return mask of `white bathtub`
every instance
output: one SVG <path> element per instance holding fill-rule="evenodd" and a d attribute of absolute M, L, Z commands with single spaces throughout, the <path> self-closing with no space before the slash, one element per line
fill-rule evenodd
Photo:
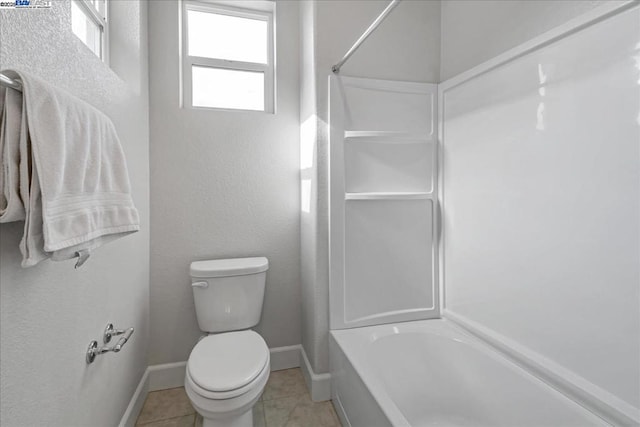
<path fill-rule="evenodd" d="M 332 397 L 344 425 L 356 427 L 401 426 L 536 426 L 603 426 L 607 423 L 505 358 L 478 340 L 446 320 L 428 320 L 331 331 L 330 348 L 332 383 Z"/>

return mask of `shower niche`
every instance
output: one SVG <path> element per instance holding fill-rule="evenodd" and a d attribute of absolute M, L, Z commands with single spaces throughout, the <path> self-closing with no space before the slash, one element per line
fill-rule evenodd
<path fill-rule="evenodd" d="M 415 136 L 405 136 L 379 135 L 375 137 L 362 137 L 346 136 L 344 146 L 345 168 L 345 185 L 347 194 L 360 193 L 429 193 L 433 190 L 432 169 L 434 158 L 433 144 L 428 139 Z"/>
<path fill-rule="evenodd" d="M 335 329 L 437 317 L 436 254 L 436 142 L 435 119 L 437 87 L 431 84 L 376 80 L 350 77 L 330 76 L 330 270 L 331 328 Z"/>

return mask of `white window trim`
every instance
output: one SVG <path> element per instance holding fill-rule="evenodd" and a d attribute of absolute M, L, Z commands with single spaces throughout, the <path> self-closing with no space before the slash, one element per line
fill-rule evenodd
<path fill-rule="evenodd" d="M 73 0 L 82 10 L 86 12 L 88 18 L 96 24 L 100 29 L 101 38 L 100 43 L 100 53 L 99 58 L 109 66 L 109 29 L 108 20 L 109 0 L 105 0 L 105 10 L 104 17 L 89 0 Z"/>
<path fill-rule="evenodd" d="M 182 0 L 181 11 L 181 71 L 182 89 L 181 93 L 182 107 L 194 109 L 263 113 L 275 113 L 275 94 L 276 90 L 275 73 L 275 34 L 273 1 L 248 1 L 241 4 L 250 5 L 255 8 L 247 9 L 230 6 L 228 1 L 208 1 Z M 208 58 L 188 55 L 188 19 L 187 10 L 192 10 L 262 20 L 267 22 L 268 41 L 267 46 L 267 64 Z M 226 108 L 193 106 L 192 95 L 192 66 L 199 66 L 213 68 L 260 72 L 264 72 L 264 110 L 250 110 Z"/>

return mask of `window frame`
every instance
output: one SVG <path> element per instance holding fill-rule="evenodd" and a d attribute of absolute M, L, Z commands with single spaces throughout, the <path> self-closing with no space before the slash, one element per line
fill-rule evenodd
<path fill-rule="evenodd" d="M 110 4 L 109 0 L 104 0 L 104 15 L 100 12 L 92 0 L 72 0 L 85 14 L 87 18 L 91 20 L 94 24 L 98 26 L 100 30 L 100 54 L 96 54 L 105 64 L 109 65 L 109 4 Z M 81 40 L 83 44 L 87 44 Z M 89 48 L 94 54 L 95 52 Z"/>
<path fill-rule="evenodd" d="M 181 27 L 180 31 L 181 39 L 181 99 L 183 108 L 226 111 L 265 113 L 275 114 L 275 95 L 276 91 L 275 72 L 275 26 L 274 22 L 275 4 L 271 1 L 249 1 L 242 3 L 255 7 L 249 8 L 242 8 L 231 6 L 225 1 L 213 1 L 181 0 Z M 188 54 L 188 10 L 259 20 L 267 22 L 267 64 L 194 56 Z M 194 106 L 192 96 L 193 85 L 192 80 L 192 66 L 242 71 L 255 72 L 264 72 L 264 110 L 253 110 L 217 107 Z"/>

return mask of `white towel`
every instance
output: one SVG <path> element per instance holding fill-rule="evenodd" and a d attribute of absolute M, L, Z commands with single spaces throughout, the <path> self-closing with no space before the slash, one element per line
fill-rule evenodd
<path fill-rule="evenodd" d="M 2 165 L 0 208 L 0 223 L 25 219 L 24 235 L 20 247 L 23 256 L 22 267 L 30 267 L 49 257 L 58 261 L 78 257 L 77 267 L 84 262 L 92 250 L 112 240 L 139 230 L 139 216 L 131 198 L 128 174 L 124 155 L 113 124 L 107 116 L 90 105 L 61 90 L 52 87 L 41 80 L 23 72 L 6 70 L 1 73 L 22 80 L 22 94 L 10 88 L 4 90 L 0 131 L 0 145 Z"/>

